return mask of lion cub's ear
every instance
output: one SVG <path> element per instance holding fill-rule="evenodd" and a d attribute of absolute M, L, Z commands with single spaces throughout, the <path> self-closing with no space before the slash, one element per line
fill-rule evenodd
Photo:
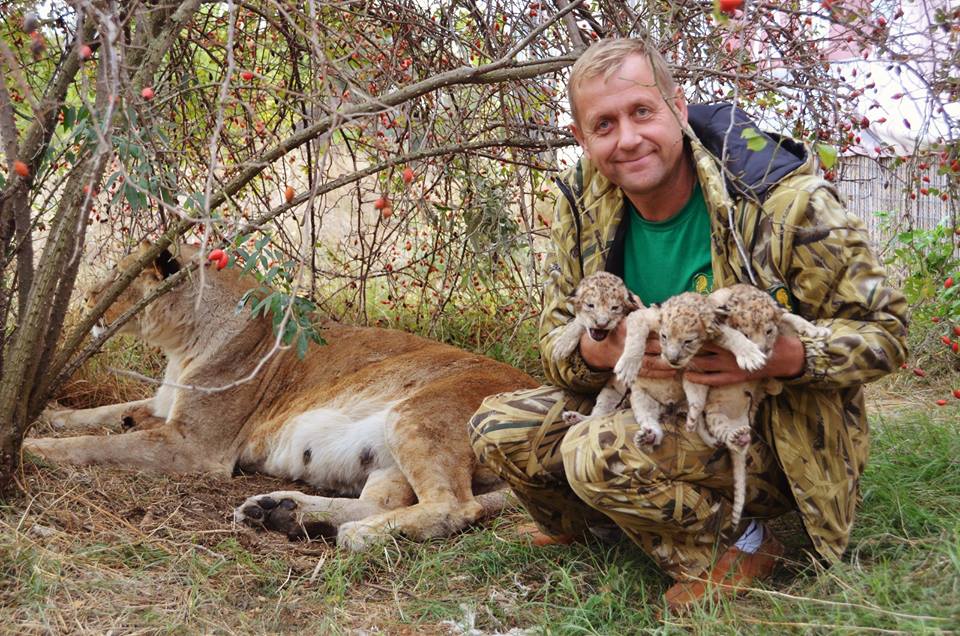
<path fill-rule="evenodd" d="M 625 305 L 626 311 L 631 312 L 637 310 L 643 306 L 639 298 L 633 293 L 628 291 L 626 300 Z"/>

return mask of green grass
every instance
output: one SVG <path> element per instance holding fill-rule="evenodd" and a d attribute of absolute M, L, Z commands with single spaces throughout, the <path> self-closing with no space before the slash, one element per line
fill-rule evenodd
<path fill-rule="evenodd" d="M 22 502 L 0 509 L 0 632 L 28 633 L 111 630 L 180 634 L 203 632 L 230 633 L 349 633 L 359 629 L 383 633 L 502 633 L 585 634 L 696 633 L 700 634 L 875 633 L 942 634 L 960 626 L 960 439 L 957 423 L 943 410 L 914 410 L 874 419 L 872 458 L 863 479 L 863 500 L 850 548 L 843 562 L 826 570 L 799 560 L 773 582 L 737 601 L 705 606 L 684 616 L 656 619 L 666 580 L 639 550 L 627 542 L 611 546 L 596 544 L 534 549 L 517 540 L 516 527 L 524 515 L 514 512 L 452 539 L 422 544 L 400 541 L 360 554 L 347 554 L 320 544 L 298 544 L 244 530 L 231 531 L 228 522 L 215 515 L 209 529 L 188 530 L 190 518 L 176 503 L 157 530 L 138 530 L 135 522 L 97 526 L 92 517 L 111 503 L 94 499 L 110 487 L 99 482 L 96 469 L 57 475 L 52 482 L 43 482 L 29 511 Z M 112 513 L 125 519 L 133 505 L 145 506 L 172 492 L 187 510 L 201 509 L 186 496 L 192 484 L 156 478 L 120 476 L 130 484 L 132 499 L 114 502 Z M 58 530 L 66 509 L 82 529 L 72 533 Z M 31 531 L 34 524 L 53 528 L 53 534 Z M 79 478 L 67 484 L 64 474 Z"/>

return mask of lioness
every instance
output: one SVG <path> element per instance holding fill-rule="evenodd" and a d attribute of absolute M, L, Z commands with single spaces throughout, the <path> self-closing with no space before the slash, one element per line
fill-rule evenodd
<path fill-rule="evenodd" d="M 207 472 L 230 476 L 235 467 L 303 481 L 336 497 L 311 496 L 286 491 L 251 497 L 234 512 L 235 519 L 300 536 L 336 536 L 338 544 L 357 550 L 392 533 L 419 540 L 448 535 L 504 507 L 505 491 L 488 492 L 497 480 L 478 464 L 468 442 L 466 423 L 487 395 L 538 385 L 531 377 L 505 364 L 397 330 L 345 326 L 328 321 L 321 329 L 327 345 L 311 345 L 302 361 L 290 348 L 271 356 L 253 379 L 219 392 L 204 392 L 188 386 L 220 387 L 245 378 L 273 347 L 275 339 L 270 320 L 237 308 L 239 298 L 258 283 L 234 269 L 207 268 L 199 306 L 200 275 L 196 272 L 120 329 L 162 349 L 168 358 L 164 384 L 152 399 L 91 409 L 53 412 L 53 423 L 72 427 L 109 425 L 133 414 L 140 429 L 114 435 L 27 439 L 24 448 L 56 463 L 113 465 L 172 473 Z M 166 251 L 130 285 L 104 316 L 110 322 L 198 254 L 195 249 L 183 248 L 178 258 Z M 112 274 L 86 294 L 87 305 L 92 306 L 115 277 L 150 246 L 145 243 L 139 254 L 122 260 Z"/>

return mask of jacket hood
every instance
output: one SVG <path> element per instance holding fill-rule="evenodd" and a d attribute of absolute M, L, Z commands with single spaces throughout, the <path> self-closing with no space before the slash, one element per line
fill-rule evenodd
<path fill-rule="evenodd" d="M 809 159 L 807 150 L 801 142 L 779 135 L 761 131 L 745 112 L 727 103 L 705 105 L 693 104 L 688 106 L 688 123 L 702 145 L 719 160 L 723 156 L 726 145 L 725 179 L 728 192 L 735 198 L 745 196 L 763 200 L 770 189 L 786 176 L 804 166 Z M 748 139 L 742 138 L 742 131 L 753 128 L 766 142 L 762 149 L 752 150 L 748 148 Z"/>

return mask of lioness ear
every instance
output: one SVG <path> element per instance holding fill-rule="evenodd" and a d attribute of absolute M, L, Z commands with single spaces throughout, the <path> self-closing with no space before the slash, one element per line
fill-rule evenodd
<path fill-rule="evenodd" d="M 137 252 L 140 256 L 144 255 L 147 252 L 154 246 L 148 239 L 143 239 L 139 244 Z"/>
<path fill-rule="evenodd" d="M 153 265 L 157 274 L 160 279 L 164 279 L 176 273 L 181 269 L 181 264 L 166 247 L 156 258 Z"/>

